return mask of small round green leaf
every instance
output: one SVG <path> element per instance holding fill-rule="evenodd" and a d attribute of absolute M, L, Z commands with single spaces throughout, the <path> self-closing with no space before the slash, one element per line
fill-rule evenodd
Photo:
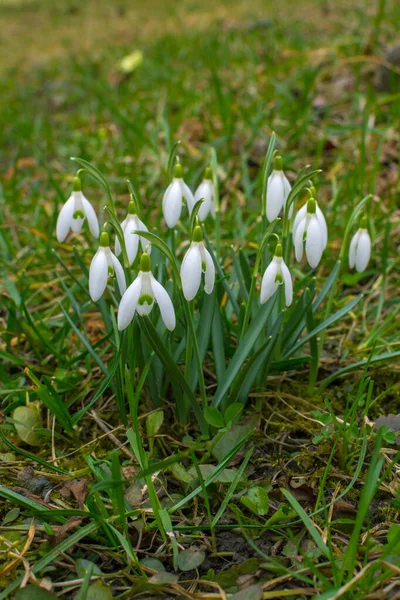
<path fill-rule="evenodd" d="M 202 551 L 198 551 L 186 550 L 179 553 L 178 558 L 178 566 L 181 571 L 189 571 L 198 568 L 202 564 L 205 559 L 205 553 Z"/>
<path fill-rule="evenodd" d="M 217 408 L 212 406 L 205 407 L 204 416 L 208 424 L 214 427 L 219 428 L 224 427 L 225 423 L 223 416 Z"/>

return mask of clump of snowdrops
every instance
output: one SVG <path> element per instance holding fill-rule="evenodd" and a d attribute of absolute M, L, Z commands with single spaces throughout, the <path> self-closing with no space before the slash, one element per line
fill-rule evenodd
<path fill-rule="evenodd" d="M 183 167 L 176 155 L 176 145 L 171 153 L 169 170 L 171 177 L 160 202 L 164 226 L 155 232 L 154 223 L 142 221 L 140 203 L 129 181 L 130 201 L 124 213 L 116 204 L 106 179 L 95 167 L 83 159 L 75 158 L 80 167 L 74 180 L 71 195 L 59 213 L 56 232 L 59 243 L 86 227 L 99 244 L 89 267 L 88 288 L 92 301 L 98 303 L 115 352 L 109 384 L 115 379 L 118 405 L 123 423 L 127 423 L 127 407 L 133 412 L 127 385 L 134 391 L 136 401 L 145 386 L 155 407 L 160 407 L 173 390 L 177 420 L 186 425 L 193 411 L 203 435 L 207 434 L 210 426 L 221 420 L 230 406 L 243 407 L 251 393 L 266 391 L 269 374 L 309 366 L 310 392 L 314 389 L 317 378 L 320 354 L 326 328 L 349 312 L 362 297 L 354 298 L 335 312 L 333 299 L 340 284 L 340 274 L 347 251 L 349 265 L 360 273 L 366 270 L 371 255 L 371 241 L 364 209 L 369 195 L 355 206 L 343 236 L 341 255 L 326 280 L 319 283 L 313 273 L 329 251 L 327 221 L 312 180 L 320 173 L 305 166 L 291 185 L 284 172 L 282 155 L 274 149 L 275 138 L 272 134 L 261 175 L 262 184 L 256 256 L 249 257 L 245 239 L 238 253 L 221 240 L 221 222 L 225 218 L 220 209 L 217 159 L 214 151 L 197 188 L 192 192 L 185 180 Z M 93 204 L 82 194 L 83 175 L 91 175 L 107 193 L 106 220 L 101 229 Z M 296 260 L 306 275 L 295 282 L 293 271 Z M 183 250 L 177 254 L 178 241 Z"/>

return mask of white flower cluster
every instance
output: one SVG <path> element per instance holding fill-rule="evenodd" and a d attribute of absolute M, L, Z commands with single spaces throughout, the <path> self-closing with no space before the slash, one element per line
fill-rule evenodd
<path fill-rule="evenodd" d="M 111 251 L 109 234 L 105 231 L 100 234 L 99 247 L 92 260 L 89 271 L 89 291 L 92 301 L 97 302 L 106 290 L 109 279 L 115 276 L 121 296 L 118 314 L 118 328 L 123 331 L 132 320 L 136 312 L 141 316 L 148 315 L 157 302 L 165 326 L 171 331 L 176 327 L 175 311 L 171 300 L 165 288 L 156 280 L 151 271 L 151 246 L 148 241 L 140 232 L 148 232 L 146 225 L 142 222 L 137 214 L 135 201 L 130 201 L 128 208 L 128 213 L 121 225 L 126 253 L 130 267 L 135 261 L 141 244 L 142 250 L 139 272 L 132 284 L 127 289 L 124 270 L 118 258 L 122 251 L 121 244 L 117 236 L 115 243 L 115 254 Z M 198 200 L 202 200 L 196 220 L 204 221 L 210 213 L 215 218 L 215 195 L 211 168 L 206 168 L 204 178 L 193 195 L 190 189 L 184 181 L 182 168 L 179 162 L 174 169 L 173 178 L 164 195 L 162 205 L 165 220 L 169 228 L 175 227 L 181 215 L 184 201 L 187 205 L 189 216 Z M 191 244 L 183 259 L 180 273 L 183 294 L 187 301 L 193 300 L 199 291 L 202 275 L 205 274 L 204 290 L 209 295 L 214 288 L 215 270 L 213 259 L 205 246 L 201 227 L 197 224 L 193 232 Z M 75 177 L 72 194 L 60 211 L 56 228 L 57 239 L 60 243 L 65 240 L 70 229 L 77 234 L 81 229 L 86 218 L 90 231 L 95 238 L 99 237 L 100 230 L 96 214 L 91 204 L 82 194 L 80 178 Z"/>
<path fill-rule="evenodd" d="M 118 329 L 123 330 L 130 324 L 136 312 L 141 316 L 148 315 L 157 302 L 165 326 L 172 331 L 176 325 L 174 306 L 167 291 L 155 278 L 151 271 L 151 246 L 144 234 L 149 231 L 137 214 L 137 206 L 133 200 L 129 203 L 127 216 L 121 224 L 124 248 L 130 267 L 135 263 L 140 245 L 142 249 L 139 271 L 136 278 L 127 289 L 124 269 L 117 257 L 122 253 L 121 239 L 115 238 L 115 254 L 111 251 L 109 234 L 105 231 L 100 234 L 98 219 L 92 206 L 82 193 L 80 178 L 75 177 L 72 194 L 61 209 L 57 222 L 56 233 L 59 242 L 64 242 L 70 229 L 76 233 L 81 230 L 85 219 L 94 238 L 100 237 L 99 247 L 92 260 L 89 271 L 89 292 L 93 301 L 97 302 L 106 290 L 109 279 L 115 276 L 121 296 L 118 313 Z M 192 301 L 198 293 L 204 272 L 204 290 L 208 295 L 213 291 L 215 280 L 215 269 L 213 257 L 205 246 L 202 229 L 199 223 L 209 216 L 216 217 L 216 197 L 211 168 L 206 168 L 203 180 L 193 194 L 183 179 L 183 168 L 179 163 L 174 168 L 173 177 L 163 196 L 162 209 L 165 221 L 169 228 L 174 228 L 179 220 L 185 203 L 190 216 L 197 201 L 203 201 L 198 211 L 190 245 L 182 261 L 180 273 L 182 291 L 186 301 Z M 266 202 L 266 218 L 272 223 L 283 210 L 292 225 L 292 238 L 296 261 L 301 262 L 304 252 L 310 268 L 317 268 L 328 242 L 328 231 L 326 221 L 315 197 L 315 188 L 308 189 L 309 198 L 299 210 L 292 223 L 293 203 L 290 198 L 291 186 L 283 171 L 282 159 L 279 155 L 274 158 L 273 170 L 267 181 Z M 291 275 L 283 257 L 283 248 L 278 240 L 271 262 L 262 276 L 260 301 L 265 304 L 283 284 L 286 306 L 291 306 L 293 299 L 293 285 Z M 349 245 L 349 266 L 361 273 L 367 268 L 371 252 L 371 242 L 365 216 Z"/>

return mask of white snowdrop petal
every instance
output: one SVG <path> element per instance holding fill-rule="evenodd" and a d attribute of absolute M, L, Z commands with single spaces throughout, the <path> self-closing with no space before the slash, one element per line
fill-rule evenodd
<path fill-rule="evenodd" d="M 104 248 L 99 248 L 92 260 L 89 271 L 89 291 L 91 298 L 94 302 L 97 302 L 106 289 L 108 277 L 108 262 Z"/>
<path fill-rule="evenodd" d="M 208 250 L 204 247 L 204 256 L 206 264 L 205 277 L 205 282 L 204 289 L 207 294 L 211 294 L 213 290 L 215 281 L 215 268 L 213 260 Z"/>
<path fill-rule="evenodd" d="M 81 198 L 84 212 L 88 222 L 89 229 L 94 238 L 99 238 L 99 225 L 97 216 L 91 204 L 82 194 Z"/>
<path fill-rule="evenodd" d="M 315 268 L 317 267 L 320 261 L 322 255 L 323 249 L 323 237 L 320 226 L 317 219 L 315 215 L 312 215 L 307 229 L 305 248 L 308 264 L 309 262 L 310 267 Z"/>
<path fill-rule="evenodd" d="M 125 294 L 126 288 L 126 284 L 125 275 L 122 267 L 119 261 L 115 255 L 110 251 L 110 255 L 112 263 L 115 273 L 118 285 L 121 295 Z"/>
<path fill-rule="evenodd" d="M 304 217 L 299 223 L 293 235 L 293 243 L 295 251 L 295 255 L 297 262 L 301 262 L 303 255 L 303 240 L 305 227 L 306 223 L 306 219 Z"/>
<path fill-rule="evenodd" d="M 193 209 L 195 202 L 195 200 L 192 192 L 183 179 L 180 180 L 181 184 L 182 195 L 187 203 L 187 207 L 190 215 Z"/>
<path fill-rule="evenodd" d="M 268 179 L 266 203 L 266 215 L 269 222 L 272 222 L 276 218 L 277 218 L 284 205 L 284 185 L 281 171 L 273 171 Z"/>
<path fill-rule="evenodd" d="M 131 285 L 127 289 L 123 295 L 118 310 L 118 329 L 121 331 L 125 329 L 133 319 L 139 298 L 141 294 L 142 280 L 142 274 L 140 273 Z"/>
<path fill-rule="evenodd" d="M 139 243 L 139 235 L 131 233 L 126 228 L 124 236 L 126 249 L 130 265 L 132 265 L 137 255 Z"/>
<path fill-rule="evenodd" d="M 204 221 L 208 215 L 212 210 L 213 206 L 213 185 L 211 180 L 203 180 L 196 190 L 194 196 L 195 203 L 201 199 L 203 199 L 203 202 L 198 212 L 198 217 L 200 221 Z"/>
<path fill-rule="evenodd" d="M 163 286 L 152 276 L 151 283 L 155 299 L 159 306 L 162 319 L 167 329 L 171 331 L 175 328 L 176 324 L 176 320 L 174 308 L 171 300 L 167 292 Z"/>
<path fill-rule="evenodd" d="M 69 229 L 70 229 L 75 205 L 74 197 L 71 195 L 69 199 L 65 203 L 61 209 L 57 220 L 56 231 L 57 240 L 60 242 L 63 242 L 67 236 Z"/>
<path fill-rule="evenodd" d="M 369 234 L 366 230 L 361 230 L 358 242 L 356 253 L 356 259 L 355 264 L 357 272 L 360 273 L 364 271 L 367 267 L 370 259 L 371 251 L 371 240 Z"/>
<path fill-rule="evenodd" d="M 283 174 L 283 178 L 284 198 L 284 208 L 286 211 L 286 201 L 292 188 L 289 182 L 284 173 L 281 174 Z M 291 218 L 293 213 L 294 207 L 294 203 L 292 203 L 290 207 L 288 217 L 289 215 L 289 219 Z"/>
<path fill-rule="evenodd" d="M 172 183 L 168 187 L 164 195 L 162 205 L 163 215 L 168 227 L 171 228 L 175 227 L 180 217 L 181 212 L 182 208 L 182 189 L 181 184 L 179 179 L 174 179 Z"/>
<path fill-rule="evenodd" d="M 275 260 L 273 259 L 265 271 L 262 279 L 261 288 L 260 300 L 261 304 L 266 303 L 269 298 L 271 298 L 278 288 L 280 284 L 275 281 L 278 270 L 278 266 Z"/>
<path fill-rule="evenodd" d="M 76 218 L 72 217 L 71 224 L 71 229 L 74 233 L 78 233 L 81 231 L 84 221 L 84 219 L 82 218 Z"/>
<path fill-rule="evenodd" d="M 140 241 L 142 248 L 143 252 L 147 252 L 150 256 L 151 252 L 151 246 L 150 241 L 146 238 L 142 236 L 140 236 Z M 140 217 L 136 217 L 136 227 L 138 231 L 148 232 L 148 228 L 146 226 L 139 218 Z"/>
<path fill-rule="evenodd" d="M 293 224 L 293 229 L 292 227 L 293 234 L 293 238 L 295 235 L 295 233 L 298 226 L 303 219 L 305 219 L 306 213 L 306 204 L 304 204 L 299 210 L 296 215 Z"/>
<path fill-rule="evenodd" d="M 281 273 L 283 277 L 284 282 L 285 294 L 285 302 L 287 307 L 290 306 L 293 300 L 293 285 L 291 276 L 288 268 L 284 261 L 282 261 L 281 268 Z"/>
<path fill-rule="evenodd" d="M 202 262 L 201 253 L 198 244 L 192 243 L 189 249 L 186 253 L 182 262 L 180 273 L 181 277 L 183 294 L 188 302 L 196 296 L 201 282 Z"/>
<path fill-rule="evenodd" d="M 323 249 L 327 248 L 328 236 L 328 231 L 326 221 L 324 216 L 317 203 L 316 208 L 316 215 L 318 222 L 320 226 L 323 239 Z"/>
<path fill-rule="evenodd" d="M 351 241 L 349 248 L 349 266 L 352 270 L 354 268 L 356 261 L 356 254 L 358 241 L 360 233 L 359 229 L 354 235 Z"/>

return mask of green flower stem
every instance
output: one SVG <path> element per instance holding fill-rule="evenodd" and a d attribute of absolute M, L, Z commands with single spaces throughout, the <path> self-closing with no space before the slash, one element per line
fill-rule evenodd
<path fill-rule="evenodd" d="M 247 329 L 249 321 L 256 285 L 259 268 L 263 253 L 267 242 L 270 237 L 276 237 L 278 244 L 279 242 L 279 237 L 271 231 L 274 229 L 275 225 L 280 219 L 278 218 L 269 225 L 260 244 L 257 254 L 252 276 L 248 298 L 245 310 L 245 314 L 243 319 L 241 332 L 240 335 L 240 339 L 242 339 Z"/>
<path fill-rule="evenodd" d="M 197 367 L 200 391 L 203 409 L 207 408 L 207 398 L 204 378 L 203 367 L 198 344 L 195 328 L 193 314 L 193 301 L 189 302 L 184 299 L 183 304 L 188 327 L 188 335 L 191 339 L 191 343 L 193 347 L 194 355 Z M 190 373 L 190 362 L 188 366 L 186 363 L 185 370 L 185 379 L 188 381 Z M 186 376 L 186 367 L 188 370 Z"/>
<path fill-rule="evenodd" d="M 209 443 L 208 446 L 207 451 L 203 456 L 200 461 L 200 464 L 207 464 L 207 463 L 211 457 L 213 449 L 224 434 L 226 430 L 220 430 L 215 436 Z"/>

